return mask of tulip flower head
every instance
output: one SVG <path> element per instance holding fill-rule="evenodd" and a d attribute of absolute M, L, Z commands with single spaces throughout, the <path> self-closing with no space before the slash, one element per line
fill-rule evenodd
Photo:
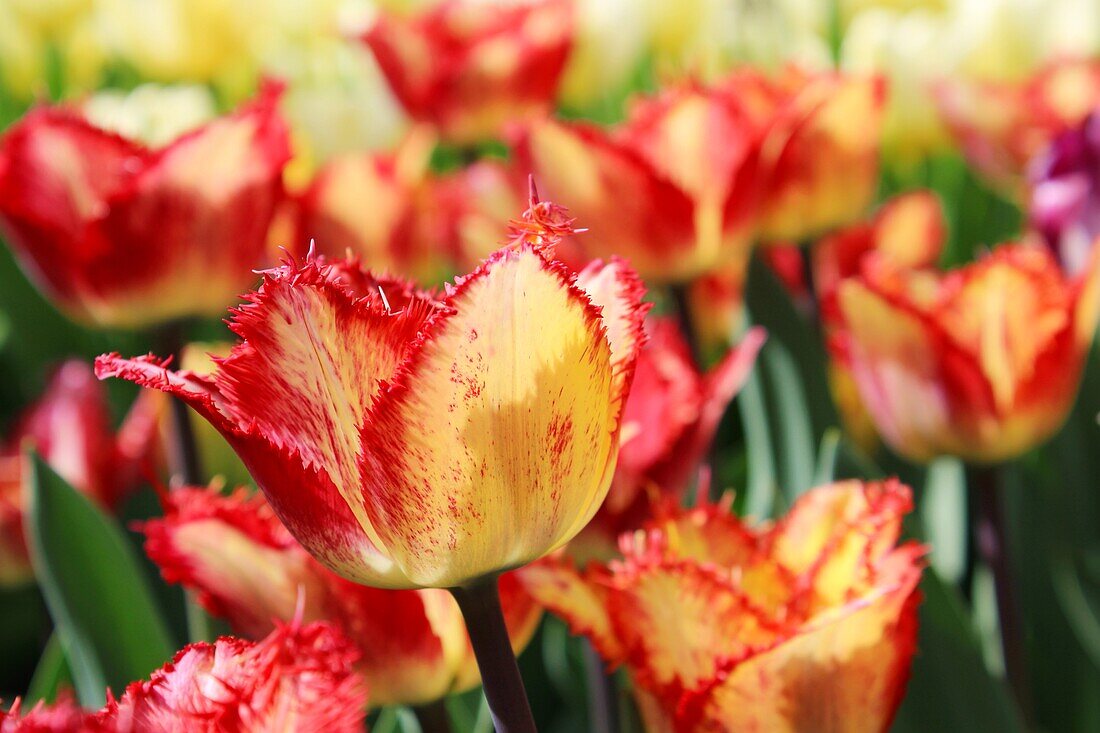
<path fill-rule="evenodd" d="M 883 78 L 835 73 L 810 73 L 791 67 L 775 78 L 766 78 L 754 72 L 737 72 L 723 82 L 727 94 L 738 95 L 749 101 L 770 124 L 760 160 L 765 180 L 759 215 L 759 236 L 766 241 L 801 241 L 861 218 L 873 199 L 878 184 L 879 154 L 886 89 Z"/>
<path fill-rule="evenodd" d="M 629 120 L 614 129 L 603 129 L 589 124 L 544 120 L 530 124 L 516 136 L 517 158 L 521 166 L 531 171 L 551 197 L 564 203 L 592 230 L 578 244 L 589 257 L 606 257 L 614 253 L 625 254 L 647 280 L 682 283 L 727 263 L 743 275 L 753 232 L 762 127 L 736 95 L 689 83 L 635 101 Z"/>
<path fill-rule="evenodd" d="M 148 681 L 131 682 L 121 698 L 109 702 L 92 720 L 92 729 L 121 733 L 171 733 L 193 731 L 208 733 L 230 730 L 286 730 L 339 733 L 363 730 L 368 690 L 352 668 L 358 654 L 348 640 L 330 625 L 322 624 L 279 624 L 273 632 L 257 643 L 224 636 L 213 643 L 193 643 L 176 654 L 172 661 L 153 673 Z"/>
<path fill-rule="evenodd" d="M 1032 223 L 1055 253 L 1064 268 L 1074 273 L 1087 265 L 1100 232 L 1100 107 L 1096 108 L 1079 127 L 1067 131 L 1055 138 L 1049 148 L 1033 161 L 1029 171 L 1030 197 L 1029 215 Z"/>
<path fill-rule="evenodd" d="M 1014 457 L 1046 440 L 1063 423 L 1075 396 L 1084 360 L 1095 330 L 1100 289 L 1100 258 L 1094 257 L 1080 275 L 1066 276 L 1046 248 L 1007 244 L 997 248 L 976 263 L 952 272 L 869 270 L 840 284 L 837 299 L 840 320 L 832 343 L 836 356 L 849 368 L 879 433 L 899 454 L 922 463 L 942 454 L 977 462 L 995 462 Z"/>
<path fill-rule="evenodd" d="M 571 3 L 566 0 L 536 0 L 512 4 L 448 0 L 411 19 L 382 13 L 363 37 L 406 112 L 416 121 L 431 123 L 448 142 L 465 145 L 500 136 L 506 124 L 546 113 L 552 105 L 571 45 L 573 23 Z"/>
<path fill-rule="evenodd" d="M 355 667 L 365 678 L 373 705 L 420 705 L 475 686 L 480 678 L 459 610 L 453 598 L 445 590 L 380 590 L 351 583 L 321 566 L 292 538 L 260 495 L 250 497 L 241 490 L 225 497 L 213 490 L 178 489 L 165 495 L 166 516 L 145 522 L 146 551 L 169 582 L 177 582 L 198 593 L 198 599 L 210 613 L 229 620 L 235 632 L 249 638 L 263 638 L 280 622 L 290 622 L 298 612 L 304 622 L 327 619 L 339 627 L 357 647 L 361 655 Z M 502 606 L 517 654 L 533 636 L 542 611 L 518 584 L 512 573 L 501 576 Z"/>
<path fill-rule="evenodd" d="M 73 731 L 89 730 L 87 719 L 87 713 L 72 701 L 71 697 L 62 694 L 56 702 L 50 704 L 40 701 L 28 710 L 24 710 L 23 702 L 17 697 L 7 712 L 0 711 L 0 733 L 69 733 Z"/>
<path fill-rule="evenodd" d="M 330 261 L 315 255 L 265 271 L 263 283 L 233 315 L 230 325 L 242 340 L 209 378 L 170 370 L 154 356 L 126 360 L 112 353 L 96 360 L 100 377 L 117 376 L 178 395 L 222 432 L 241 457 L 277 515 L 305 548 L 332 571 L 356 582 L 386 588 L 457 587 L 534 560 L 566 543 L 592 518 L 608 490 L 617 454 L 622 411 L 643 337 L 643 287 L 624 262 L 596 263 L 576 275 L 552 259 L 557 230 L 527 232 L 439 295 L 421 292 L 404 282 L 376 277 L 353 260 Z M 547 215 L 556 209 L 535 201 L 522 226 Z"/>
<path fill-rule="evenodd" d="M 269 87 L 252 103 L 155 149 L 96 127 L 75 109 L 44 107 L 32 111 L 5 133 L 0 143 L 0 226 L 24 269 L 60 309 L 76 319 L 101 326 L 142 327 L 181 317 L 218 313 L 253 279 L 250 270 L 263 261 L 266 232 L 282 190 L 281 170 L 289 155 L 286 129 L 276 110 L 279 91 Z"/>
<path fill-rule="evenodd" d="M 867 484 L 851 481 L 811 489 L 776 525 L 751 526 L 730 514 L 728 501 L 685 510 L 669 503 L 645 529 L 621 537 L 622 559 L 578 571 L 569 559 L 549 558 L 521 570 L 519 576 L 538 600 L 590 639 L 607 663 L 629 670 L 648 731 L 886 731 L 904 693 L 916 641 L 918 590 L 924 548 L 914 544 L 897 545 L 903 515 L 913 508 L 909 490 L 895 481 Z"/>

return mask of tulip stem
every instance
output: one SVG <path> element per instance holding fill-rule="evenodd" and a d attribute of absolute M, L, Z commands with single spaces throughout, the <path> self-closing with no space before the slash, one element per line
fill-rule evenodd
<path fill-rule="evenodd" d="M 617 691 L 614 677 L 606 672 L 606 664 L 588 639 L 583 639 L 582 644 L 589 697 L 589 730 L 593 733 L 618 733 L 620 726 Z"/>
<path fill-rule="evenodd" d="M 413 710 L 421 729 L 422 733 L 451 733 L 451 722 L 443 698 L 426 704 L 414 707 Z"/>
<path fill-rule="evenodd" d="M 497 733 L 535 733 L 536 729 L 526 693 L 509 637 L 501 608 L 496 575 L 477 580 L 469 586 L 450 589 L 462 613 L 482 678 L 483 688 Z"/>
<path fill-rule="evenodd" d="M 179 398 L 173 396 L 169 399 L 171 432 L 167 447 L 169 469 L 185 486 L 204 486 L 205 482 L 189 407 Z M 186 343 L 183 324 L 177 321 L 164 326 L 159 335 L 160 348 L 171 355 L 177 369 L 182 359 L 182 352 Z"/>
<path fill-rule="evenodd" d="M 699 370 L 703 370 L 705 367 L 699 335 L 693 319 L 690 305 L 689 288 L 688 284 L 674 284 L 669 286 L 668 291 L 675 308 L 678 324 L 688 346 L 694 363 Z"/>
<path fill-rule="evenodd" d="M 1005 507 L 1005 488 L 1002 484 L 999 468 L 995 466 L 971 466 L 968 471 L 968 481 L 972 494 L 974 511 L 973 528 L 976 548 L 981 558 L 993 573 L 1002 649 L 1007 680 L 1014 697 L 1025 720 L 1030 720 L 1031 703 L 1024 636 L 1019 599 L 1011 561 Z"/>

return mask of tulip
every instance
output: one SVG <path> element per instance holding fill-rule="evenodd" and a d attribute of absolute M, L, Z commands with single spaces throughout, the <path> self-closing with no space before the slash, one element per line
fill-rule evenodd
<path fill-rule="evenodd" d="M 62 694 L 56 702 L 50 704 L 40 701 L 24 712 L 21 698 L 16 698 L 7 712 L 0 710 L 0 733 L 65 733 L 86 730 L 88 726 L 87 714 L 66 695 Z"/>
<path fill-rule="evenodd" d="M 479 682 L 476 664 L 457 605 L 447 592 L 435 589 L 395 591 L 373 589 L 351 583 L 321 566 L 295 541 L 275 517 L 261 496 L 248 497 L 241 489 L 226 497 L 211 490 L 181 489 L 165 495 L 166 516 L 143 523 L 147 554 L 160 568 L 166 581 L 185 585 L 211 614 L 230 620 L 234 632 L 249 638 L 263 638 L 279 623 L 294 619 L 298 594 L 303 592 L 302 621 L 327 620 L 336 624 L 362 652 L 356 667 L 368 684 L 372 705 L 422 705 L 474 686 Z M 542 611 L 522 590 L 510 573 L 501 577 L 502 604 L 515 651 L 521 651 L 533 635 Z"/>
<path fill-rule="evenodd" d="M 465 146 L 500 135 L 506 123 L 546 113 L 552 105 L 572 41 L 572 5 L 565 0 L 538 0 L 510 5 L 446 1 L 416 17 L 407 19 L 384 12 L 361 38 L 371 49 L 396 96 L 413 119 L 436 126 L 445 140 Z"/>
<path fill-rule="evenodd" d="M 96 360 L 100 377 L 117 376 L 178 395 L 223 433 L 242 458 L 281 520 L 310 552 L 333 571 L 359 583 L 388 588 L 455 587 L 528 562 L 564 544 L 587 523 L 606 494 L 614 465 L 622 410 L 642 336 L 642 286 L 623 262 L 595 263 L 575 277 L 552 260 L 552 241 L 573 229 L 546 203 L 535 203 L 518 238 L 438 298 L 399 281 L 375 278 L 354 260 L 332 261 L 316 255 L 271 269 L 246 305 L 234 311 L 231 326 L 242 340 L 209 378 L 169 370 L 154 356 L 127 360 L 111 353 Z"/>
<path fill-rule="evenodd" d="M 33 577 L 23 533 L 25 483 L 31 474 L 22 454 L 28 445 L 38 452 L 51 468 L 77 489 L 108 509 L 116 508 L 137 485 L 143 465 L 154 458 L 156 432 L 155 409 L 149 401 L 138 398 L 117 434 L 112 427 L 106 392 L 96 380 L 89 365 L 75 359 L 63 364 L 52 376 L 43 395 L 20 418 L 7 438 L 0 445 L 0 587 L 27 581 Z"/>
<path fill-rule="evenodd" d="M 1072 405 L 1086 354 L 1095 330 L 1100 292 L 1100 258 L 1093 256 L 1088 267 L 1076 276 L 1066 276 L 1045 248 L 1010 244 L 999 247 L 975 263 L 943 275 L 927 271 L 866 270 L 862 276 L 844 281 L 837 292 L 838 322 L 833 345 L 837 357 L 849 368 L 879 433 L 894 450 L 912 460 L 925 462 L 939 455 L 951 455 L 979 463 L 995 463 L 1018 455 L 1046 440 L 1060 427 Z"/>
<path fill-rule="evenodd" d="M 720 421 L 728 405 L 747 380 L 766 335 L 762 328 L 753 328 L 705 374 L 700 372 L 674 319 L 650 319 L 647 343 L 638 356 L 634 381 L 624 409 L 623 428 L 619 459 L 608 497 L 594 519 L 569 546 L 570 555 L 580 562 L 589 557 L 605 557 L 614 554 L 616 538 L 622 531 L 636 527 L 642 518 L 649 516 L 653 502 L 661 496 L 681 500 L 707 456 Z"/>
<path fill-rule="evenodd" d="M 510 243 L 440 296 L 420 292 L 407 283 L 373 276 L 354 260 L 330 261 L 315 255 L 265 271 L 263 283 L 235 313 L 230 325 L 242 340 L 209 378 L 170 370 L 154 356 L 127 360 L 111 353 L 96 360 L 99 377 L 116 376 L 177 395 L 218 428 L 242 458 L 278 516 L 295 538 L 324 565 L 353 582 L 384 588 L 448 588 L 454 594 L 467 625 L 493 716 L 502 730 L 534 730 L 508 638 L 494 580 L 500 572 L 521 566 L 567 543 L 590 520 L 607 493 L 617 453 L 621 416 L 643 334 L 643 287 L 623 262 L 596 262 L 577 275 L 552 259 L 555 243 L 575 231 L 560 209 L 533 196 L 530 208 L 516 225 Z"/>
<path fill-rule="evenodd" d="M 213 119 L 216 115 L 216 101 L 208 88 L 196 85 L 167 85 L 143 84 L 128 92 L 105 90 L 92 95 L 81 104 L 80 111 L 88 122 L 104 131 L 114 133 L 152 148 L 162 147 Z"/>
<path fill-rule="evenodd" d="M 321 623 L 303 625 L 297 622 L 279 626 L 262 641 L 252 642 L 226 636 L 213 643 L 193 643 L 176 654 L 174 660 L 152 674 L 149 680 L 131 683 L 118 701 L 112 700 L 94 718 L 94 726 L 115 733 L 246 730 L 285 730 L 349 732 L 363 730 L 367 693 L 363 680 L 352 670 L 358 652 L 334 627 Z"/>
<path fill-rule="evenodd" d="M 1050 63 L 1022 82 L 972 82 L 942 83 L 936 90 L 937 103 L 971 165 L 989 181 L 1013 196 L 1018 196 L 1027 164 L 1060 134 L 1078 126 L 1100 102 L 1100 62 L 1089 59 L 1065 59 Z"/>
<path fill-rule="evenodd" d="M 909 490 L 893 480 L 881 483 L 842 482 L 810 490 L 778 523 L 752 526 L 729 513 L 729 501 L 686 509 L 668 503 L 644 529 L 621 538 L 622 559 L 580 571 L 567 559 L 550 558 L 520 570 L 520 577 L 535 597 L 567 621 L 573 631 L 586 635 L 610 666 L 624 665 L 631 675 L 647 731 L 886 731 L 902 698 L 916 641 L 918 592 L 924 548 L 912 543 L 897 545 L 903 517 L 913 507 Z"/>
<path fill-rule="evenodd" d="M 658 96 L 636 100 L 628 121 L 610 131 L 587 124 L 545 120 L 529 124 L 516 138 L 519 166 L 530 171 L 551 196 L 566 203 L 590 228 L 577 243 L 589 258 L 624 254 L 648 281 L 684 283 L 718 267 L 728 266 L 742 277 L 753 233 L 762 125 L 737 95 L 686 83 L 663 91 Z"/>
<path fill-rule="evenodd" d="M 1100 236 L 1100 106 L 1077 128 L 1066 131 L 1054 139 L 1050 147 L 1031 163 L 1029 174 L 1030 190 L 1029 215 L 1032 223 L 1055 253 L 1062 266 L 1072 273 L 1078 272 L 1088 263 L 1095 240 Z"/>
<path fill-rule="evenodd" d="M 859 219 L 873 200 L 878 184 L 879 153 L 886 88 L 881 77 L 846 75 L 835 73 L 809 73 L 792 67 L 775 79 L 764 79 L 751 72 L 735 74 L 724 82 L 728 94 L 745 96 L 770 123 L 760 162 L 766 174 L 759 216 L 759 236 L 766 241 L 800 241 Z"/>
<path fill-rule="evenodd" d="M 372 270 L 386 272 L 426 283 L 443 282 L 453 271 L 458 258 L 456 236 L 451 230 L 462 191 L 447 191 L 445 181 L 430 173 L 430 159 L 435 139 L 426 129 L 420 129 L 410 134 L 394 154 L 365 154 L 337 157 L 324 166 L 297 202 L 296 242 L 315 240 L 319 253 L 337 256 L 350 251 L 364 260 Z"/>
<path fill-rule="evenodd" d="M 75 110 L 50 107 L 35 109 L 6 133 L 0 143 L 0 224 L 23 267 L 60 308 L 74 318 L 101 326 L 139 327 L 188 316 L 217 314 L 252 280 L 251 268 L 263 261 L 266 231 L 281 193 L 281 170 L 288 156 L 286 128 L 276 113 L 277 91 L 269 88 L 254 103 L 176 139 L 163 148 L 151 149 L 94 126 Z"/>

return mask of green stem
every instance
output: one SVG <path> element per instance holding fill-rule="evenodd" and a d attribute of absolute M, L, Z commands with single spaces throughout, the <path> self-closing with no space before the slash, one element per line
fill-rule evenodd
<path fill-rule="evenodd" d="M 497 733 L 535 733 L 536 729 L 524 686 L 511 645 L 501 608 L 496 576 L 477 580 L 469 586 L 450 589 L 462 613 L 482 678 L 483 687 Z"/>
<path fill-rule="evenodd" d="M 976 550 L 983 561 L 993 573 L 1001 642 L 1006 674 L 1009 686 L 1025 720 L 1031 720 L 1031 700 L 1024 633 L 1016 581 L 1011 560 L 1005 504 L 1005 491 L 999 466 L 971 466 L 968 470 L 968 481 L 974 502 L 973 530 Z"/>
<path fill-rule="evenodd" d="M 422 733 L 451 733 L 451 727 L 450 718 L 443 699 L 439 699 L 426 704 L 414 707 L 413 711 L 419 723 Z"/>

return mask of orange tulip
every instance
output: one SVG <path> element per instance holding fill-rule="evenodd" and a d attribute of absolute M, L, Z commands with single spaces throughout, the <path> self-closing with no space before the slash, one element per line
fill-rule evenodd
<path fill-rule="evenodd" d="M 1048 64 L 1023 82 L 944 82 L 935 88 L 935 98 L 945 120 L 962 147 L 969 163 L 987 179 L 1012 195 L 1019 196 L 1022 192 L 1023 176 L 1030 160 L 1043 150 L 1059 134 L 1078 126 L 1100 102 L 1100 61 L 1092 59 L 1065 59 Z"/>
<path fill-rule="evenodd" d="M 553 102 L 573 37 L 572 5 L 568 0 L 535 0 L 516 4 L 476 3 L 448 0 L 411 19 L 383 13 L 363 36 L 396 96 L 413 119 L 433 124 L 448 142 L 469 144 L 500 136 L 506 123 L 547 113 Z"/>
<path fill-rule="evenodd" d="M 574 632 L 586 634 L 609 665 L 625 665 L 633 679 L 642 715 L 649 731 L 886 731 L 904 693 L 916 640 L 918 591 L 924 548 L 914 544 L 897 545 L 902 518 L 913 507 L 909 490 L 895 481 L 865 484 L 851 480 L 814 489 L 798 500 L 787 516 L 774 525 L 751 526 L 730 514 L 728 502 L 685 510 L 670 504 L 642 531 L 622 536 L 623 559 L 578 571 L 569 560 L 548 559 L 522 570 L 519 575 L 535 597 L 567 621 Z"/>
<path fill-rule="evenodd" d="M 516 136 L 517 157 L 521 169 L 529 170 L 551 196 L 567 205 L 590 228 L 577 243 L 588 257 L 626 256 L 645 279 L 658 282 L 685 282 L 718 267 L 729 266 L 742 275 L 754 232 L 760 147 L 764 127 L 736 94 L 689 83 L 664 90 L 657 96 L 635 100 L 629 119 L 613 130 L 587 124 L 545 120 L 530 124 Z"/>
<path fill-rule="evenodd" d="M 861 276 L 844 281 L 837 292 L 838 322 L 833 344 L 836 355 L 849 368 L 879 433 L 897 452 L 913 460 L 926 461 L 942 454 L 979 462 L 994 462 L 1013 457 L 1044 441 L 1060 427 L 1073 403 L 1085 357 L 1095 330 L 1100 299 L 1100 258 L 1095 251 L 1087 269 L 1072 278 L 1064 274 L 1046 248 L 1004 244 L 977 262 L 948 274 L 869 268 Z"/>
<path fill-rule="evenodd" d="M 240 490 L 226 497 L 212 490 L 178 489 L 165 496 L 166 517 L 145 522 L 146 551 L 168 581 L 181 583 L 198 594 L 199 601 L 213 614 L 230 620 L 234 632 L 255 640 L 268 635 L 280 621 L 289 623 L 299 612 L 303 621 L 327 620 L 338 626 L 361 652 L 356 668 L 366 681 L 373 705 L 420 705 L 475 686 L 481 680 L 457 604 L 444 590 L 380 590 L 353 584 L 321 566 L 288 534 L 261 496 L 249 497 Z M 502 606 L 517 654 L 533 636 L 542 612 L 510 573 L 501 577 Z M 299 593 L 304 594 L 299 610 Z"/>

